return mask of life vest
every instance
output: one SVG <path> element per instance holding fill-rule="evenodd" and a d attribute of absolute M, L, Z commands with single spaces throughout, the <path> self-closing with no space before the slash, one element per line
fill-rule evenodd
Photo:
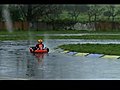
<path fill-rule="evenodd" d="M 36 47 L 42 50 L 44 47 L 44 45 L 42 44 L 37 44 Z"/>

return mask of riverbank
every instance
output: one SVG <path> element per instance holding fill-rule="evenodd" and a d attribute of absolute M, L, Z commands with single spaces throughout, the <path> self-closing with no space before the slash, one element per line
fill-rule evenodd
<path fill-rule="evenodd" d="M 8 40 L 30 40 L 31 39 L 32 40 L 41 39 L 39 38 L 44 39 L 83 39 L 88 40 L 86 39 L 91 40 L 120 40 L 120 35 L 88 35 L 74 36 L 53 36 L 55 35 L 51 36 L 52 35 L 48 36 L 50 35 L 45 36 L 47 35 L 39 36 L 31 34 L 30 35 L 28 34 L 24 35 L 26 34 L 22 34 L 20 35 L 0 35 L 0 39 L 1 41 Z"/>
<path fill-rule="evenodd" d="M 0 35 L 21 35 L 30 33 L 35 34 L 80 34 L 84 33 L 97 34 L 120 34 L 120 31 L 118 30 L 108 31 L 110 30 L 103 30 L 97 31 L 99 30 L 94 31 L 90 30 L 92 31 L 86 30 L 37 30 L 39 31 L 33 30 L 18 30 L 20 31 L 16 30 L 12 30 L 14 31 L 11 33 L 10 33 L 6 30 L 1 30 L 0 33 Z"/>
<path fill-rule="evenodd" d="M 115 55 L 120 55 L 120 45 L 116 44 L 68 44 L 66 45 L 62 45 L 57 47 L 60 48 L 64 50 L 68 50 L 74 52 L 89 53 L 93 53 L 94 54 L 95 53 L 100 54 Z"/>
<path fill-rule="evenodd" d="M 84 32 L 76 30 L 75 31 L 73 30 L 68 30 L 58 31 L 60 30 L 56 31 L 51 31 L 43 30 L 41 31 L 15 31 L 11 33 L 10 33 L 6 31 L 0 31 L 0 39 L 1 41 L 8 40 L 31 40 L 29 39 L 35 40 L 40 38 L 45 39 L 81 39 L 96 40 L 104 40 L 102 39 L 107 40 L 120 40 L 120 32 L 117 31 L 113 32 L 104 32 L 104 33 L 101 31 L 102 32 L 98 31 L 100 32 L 96 31 L 89 32 L 85 31 L 87 32 L 84 31 Z"/>

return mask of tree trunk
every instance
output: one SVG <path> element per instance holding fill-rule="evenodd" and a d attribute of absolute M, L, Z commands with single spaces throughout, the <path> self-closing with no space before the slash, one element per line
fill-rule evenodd
<path fill-rule="evenodd" d="M 54 31 L 56 29 L 55 26 L 54 22 L 52 25 Z"/>
<path fill-rule="evenodd" d="M 108 16 L 107 20 L 110 21 L 110 16 Z"/>
<path fill-rule="evenodd" d="M 31 29 L 32 25 L 32 6 L 30 5 L 28 5 L 27 18 L 27 20 L 29 24 L 29 31 Z"/>
<path fill-rule="evenodd" d="M 37 31 L 39 31 L 38 27 L 38 23 L 39 23 L 37 20 Z"/>
<path fill-rule="evenodd" d="M 22 23 L 22 30 L 24 30 L 23 20 Z"/>
<path fill-rule="evenodd" d="M 88 19 L 89 24 L 91 21 L 91 16 L 89 14 Z"/>
<path fill-rule="evenodd" d="M 97 17 L 95 13 L 94 23 L 95 29 L 96 32 L 96 23 L 97 25 L 96 20 Z"/>
<path fill-rule="evenodd" d="M 112 20 L 112 30 L 114 30 L 115 29 L 114 20 L 115 17 L 113 15 Z"/>

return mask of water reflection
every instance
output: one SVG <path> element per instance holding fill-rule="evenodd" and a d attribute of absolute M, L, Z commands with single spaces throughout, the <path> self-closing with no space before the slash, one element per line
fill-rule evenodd
<path fill-rule="evenodd" d="M 31 60 L 30 57 L 27 61 L 27 71 L 26 75 L 30 77 L 35 76 L 36 76 L 36 75 L 38 72 L 38 67 L 41 66 L 42 67 L 43 66 L 44 58 L 47 54 L 48 56 L 48 53 L 32 53 L 31 57 L 33 58 Z M 34 56 L 34 61 L 33 59 Z"/>
<path fill-rule="evenodd" d="M 39 64 L 42 63 L 43 60 L 46 55 L 50 55 L 47 53 L 34 53 L 33 55 L 35 56 L 38 61 Z"/>

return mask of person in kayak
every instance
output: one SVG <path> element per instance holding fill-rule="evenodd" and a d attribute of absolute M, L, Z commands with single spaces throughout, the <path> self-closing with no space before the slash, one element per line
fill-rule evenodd
<path fill-rule="evenodd" d="M 37 51 L 38 50 L 43 50 L 44 46 L 43 41 L 44 40 L 40 39 L 38 40 L 38 44 L 36 44 Z"/>
<path fill-rule="evenodd" d="M 37 43 L 35 47 L 31 47 L 30 49 L 32 52 L 36 50 L 43 50 L 44 48 L 43 40 L 41 39 L 37 40 L 38 41 L 38 45 Z"/>

